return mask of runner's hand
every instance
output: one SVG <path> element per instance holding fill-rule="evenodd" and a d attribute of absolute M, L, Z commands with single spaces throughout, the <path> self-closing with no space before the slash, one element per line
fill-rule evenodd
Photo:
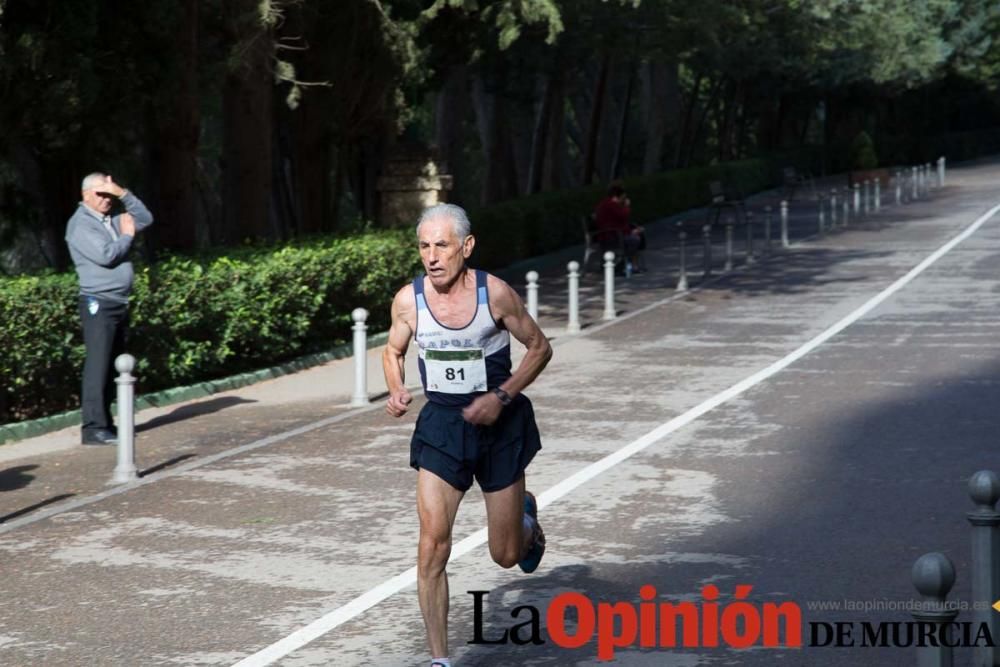
<path fill-rule="evenodd" d="M 501 413 L 503 406 L 498 397 L 491 392 L 478 396 L 469 406 L 463 409 L 463 418 L 469 423 L 481 425 L 489 425 L 494 423 Z"/>
<path fill-rule="evenodd" d="M 395 417 L 402 417 L 408 410 L 408 406 L 412 401 L 412 397 L 408 391 L 404 388 L 390 394 L 387 401 L 386 408 L 387 413 Z"/>

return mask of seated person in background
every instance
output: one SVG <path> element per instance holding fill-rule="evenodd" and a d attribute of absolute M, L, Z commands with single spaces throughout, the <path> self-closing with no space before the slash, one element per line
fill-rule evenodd
<path fill-rule="evenodd" d="M 616 250 L 617 232 L 621 234 L 623 240 L 625 260 L 631 263 L 634 271 L 640 271 L 639 262 L 639 252 L 645 248 L 644 228 L 629 223 L 630 211 L 630 202 L 622 182 L 616 180 L 609 185 L 608 196 L 599 202 L 594 213 L 596 232 L 595 238 L 605 250 Z"/>

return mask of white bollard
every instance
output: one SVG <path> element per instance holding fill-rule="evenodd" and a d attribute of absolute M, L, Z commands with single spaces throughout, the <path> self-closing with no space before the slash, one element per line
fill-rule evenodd
<path fill-rule="evenodd" d="M 878 213 L 881 209 L 881 193 L 880 178 L 876 178 L 874 182 L 874 210 Z"/>
<path fill-rule="evenodd" d="M 853 186 L 853 212 L 856 218 L 860 213 L 860 185 L 856 183 Z"/>
<path fill-rule="evenodd" d="M 614 282 L 615 253 L 611 251 L 606 251 L 604 257 L 605 306 L 603 316 L 603 320 L 611 320 L 616 318 L 616 312 L 614 302 L 614 291 L 615 287 Z"/>
<path fill-rule="evenodd" d="M 705 224 L 702 228 L 703 250 L 703 273 L 704 277 L 710 276 L 712 272 L 712 250 L 711 229 L 711 225 Z"/>
<path fill-rule="evenodd" d="M 678 233 L 679 241 L 679 276 L 676 291 L 684 291 L 688 290 L 688 282 L 686 266 L 686 242 L 687 234 L 681 226 Z M 684 223 L 678 223 L 678 226 L 682 225 Z"/>
<path fill-rule="evenodd" d="M 526 285 L 527 303 L 527 312 L 537 323 L 538 319 L 538 287 L 539 274 L 535 271 L 529 271 L 526 275 L 527 287 Z"/>
<path fill-rule="evenodd" d="M 352 311 L 352 318 L 355 323 L 353 327 L 353 349 L 355 374 L 354 391 L 351 401 L 351 406 L 364 406 L 369 404 L 367 385 L 367 327 L 366 322 L 369 312 L 363 308 L 357 308 Z"/>
<path fill-rule="evenodd" d="M 765 254 L 770 254 L 771 250 L 772 238 L 771 230 L 772 222 L 772 210 L 771 206 L 765 206 L 765 224 L 764 228 L 765 250 L 764 249 Z"/>
<path fill-rule="evenodd" d="M 830 225 L 831 229 L 835 229 L 837 226 L 837 191 L 835 188 L 830 190 Z"/>
<path fill-rule="evenodd" d="M 863 184 L 863 209 L 865 215 L 869 215 L 871 211 L 871 207 L 870 203 L 871 197 L 871 180 L 866 179 Z"/>
<path fill-rule="evenodd" d="M 850 216 L 850 191 L 849 189 L 844 192 L 843 206 L 842 225 L 845 229 L 848 225 Z"/>
<path fill-rule="evenodd" d="M 783 248 L 789 248 L 788 224 L 789 206 L 787 201 L 782 200 L 780 204 L 781 242 Z"/>
<path fill-rule="evenodd" d="M 946 159 L 942 156 L 937 160 L 938 181 L 939 187 L 944 187 L 945 183 L 945 177 Z"/>
<path fill-rule="evenodd" d="M 724 271 L 727 272 L 733 270 L 733 224 L 731 220 L 725 224 L 725 258 Z"/>
<path fill-rule="evenodd" d="M 572 261 L 567 264 L 568 276 L 568 316 L 567 333 L 577 333 L 581 330 L 579 319 L 579 270 L 580 266 L 577 261 Z"/>
<path fill-rule="evenodd" d="M 917 167 L 911 167 L 911 196 L 912 200 L 916 200 L 919 196 L 918 187 L 918 171 Z"/>
<path fill-rule="evenodd" d="M 895 202 L 897 206 L 901 205 L 902 201 L 902 181 L 903 177 L 901 171 L 897 171 L 895 179 Z"/>
<path fill-rule="evenodd" d="M 825 220 L 825 203 L 821 195 L 818 199 L 818 234 L 822 236 L 826 233 Z"/>
<path fill-rule="evenodd" d="M 118 429 L 117 464 L 109 484 L 124 484 L 138 480 L 138 475 L 134 460 L 134 386 L 137 379 L 130 374 L 136 364 L 133 355 L 123 354 L 117 357 L 115 361 L 115 368 L 120 375 L 114 380 L 117 385 L 117 425 Z"/>

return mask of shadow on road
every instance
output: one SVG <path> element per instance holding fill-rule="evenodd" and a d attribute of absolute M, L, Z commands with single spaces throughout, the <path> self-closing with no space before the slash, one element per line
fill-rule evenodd
<path fill-rule="evenodd" d="M 217 412 L 237 405 L 249 403 L 256 403 L 257 401 L 235 397 L 222 397 L 182 406 L 175 409 L 168 414 L 159 416 L 141 424 L 136 425 L 136 432 L 139 433 L 177 422 Z"/>
<path fill-rule="evenodd" d="M 72 493 L 60 494 L 29 506 L 4 515 L 0 517 L 0 524 L 23 516 L 41 508 L 61 501 L 76 495 Z"/>
<path fill-rule="evenodd" d="M 30 465 L 25 465 L 17 466 L 0 471 L 0 492 L 17 490 L 27 487 L 36 477 L 28 473 L 35 470 L 39 467 L 36 463 Z"/>

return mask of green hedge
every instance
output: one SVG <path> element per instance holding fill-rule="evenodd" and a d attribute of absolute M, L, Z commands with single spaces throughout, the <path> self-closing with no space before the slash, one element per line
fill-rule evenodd
<path fill-rule="evenodd" d="M 544 254 L 582 241 L 582 220 L 591 213 L 597 203 L 606 193 L 603 185 L 543 193 L 469 211 L 477 244 L 473 257 L 474 263 L 482 268 L 495 269 L 528 257 Z M 707 202 L 710 181 L 721 180 L 747 194 L 762 190 L 779 182 L 780 166 L 786 163 L 776 158 L 746 160 L 718 165 L 685 169 L 624 180 L 632 203 L 633 221 L 643 223 L 702 206 Z"/>
<path fill-rule="evenodd" d="M 139 361 L 140 391 L 147 392 L 227 376 L 271 365 L 307 353 L 327 349 L 349 337 L 352 309 L 361 305 L 370 311 L 369 326 L 373 333 L 387 328 L 389 305 L 395 290 L 420 270 L 412 229 L 314 240 L 273 248 L 224 249 L 211 256 L 166 258 L 153 266 L 137 266 L 131 309 L 129 350 Z M 77 311 L 77 280 L 70 274 L 0 279 L 0 423 L 34 418 L 77 407 L 84 354 Z M 478 243 L 472 262 L 481 268 L 495 268 L 582 242 L 581 221 L 604 195 L 603 185 L 540 194 L 469 212 Z M 749 194 L 776 182 L 778 158 L 690 169 L 626 180 L 636 221 L 645 222 L 705 204 L 710 180 L 722 179 Z"/>
<path fill-rule="evenodd" d="M 151 267 L 137 267 L 130 316 L 129 351 L 139 359 L 138 373 L 143 393 L 260 368 L 310 352 L 328 349 L 350 337 L 351 310 L 361 305 L 370 311 L 369 327 L 376 332 L 387 328 L 389 304 L 396 289 L 413 277 L 420 267 L 411 230 L 364 234 L 350 238 L 320 239 L 277 248 L 244 248 L 216 257 L 171 257 Z M 0 280 L 0 370 L 0 423 L 36 417 L 77 407 L 84 352 L 77 311 L 77 280 L 73 273 Z"/>

